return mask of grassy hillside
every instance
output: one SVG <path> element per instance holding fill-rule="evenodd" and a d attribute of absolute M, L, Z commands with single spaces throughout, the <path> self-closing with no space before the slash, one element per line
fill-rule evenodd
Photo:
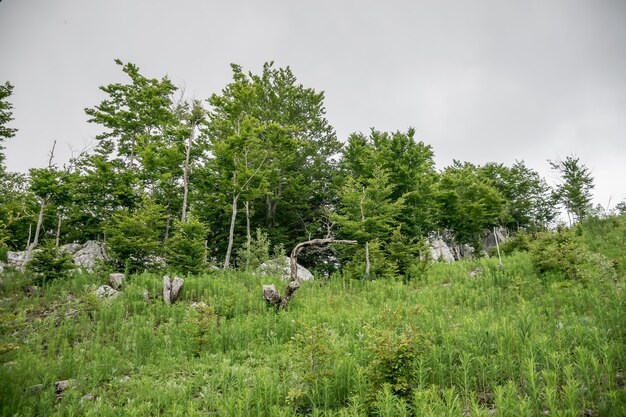
<path fill-rule="evenodd" d="M 285 313 L 267 309 L 261 295 L 261 284 L 280 281 L 241 273 L 216 274 L 186 278 L 180 302 L 172 306 L 144 302 L 143 290 L 160 291 L 161 276 L 147 274 L 131 277 L 119 298 L 111 300 L 97 300 L 92 292 L 107 279 L 97 275 L 81 275 L 50 284 L 32 295 L 23 293 L 30 279 L 22 274 L 5 274 L 0 307 L 0 416 L 113 416 L 124 415 L 151 416 L 279 416 L 302 415 L 347 416 L 373 415 L 386 416 L 531 416 L 544 414 L 570 416 L 626 416 L 626 300 L 623 274 L 584 281 L 565 281 L 536 274 L 526 253 L 505 257 L 502 270 L 493 259 L 434 265 L 422 279 L 408 284 L 385 281 L 366 282 L 334 279 L 327 283 L 305 282 Z M 55 399 L 54 381 L 70 379 L 70 387 Z M 89 393 L 94 399 L 80 398 Z"/>

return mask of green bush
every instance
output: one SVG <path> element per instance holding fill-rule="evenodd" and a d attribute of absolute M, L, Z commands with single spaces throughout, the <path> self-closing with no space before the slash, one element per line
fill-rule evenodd
<path fill-rule="evenodd" d="M 35 281 L 40 284 L 49 282 L 57 279 L 66 278 L 71 270 L 76 269 L 71 255 L 55 246 L 53 242 L 48 242 L 39 249 L 33 252 L 32 257 L 27 266 L 27 270 L 33 272 L 36 276 Z"/>
<path fill-rule="evenodd" d="M 177 220 L 174 224 L 174 228 L 173 236 L 166 241 L 166 255 L 168 266 L 179 272 L 188 273 L 199 274 L 202 270 L 204 266 L 205 254 L 205 241 L 208 231 L 207 227 L 195 217 L 190 215 L 186 222 L 181 222 Z"/>
<path fill-rule="evenodd" d="M 530 248 L 532 242 L 534 238 L 533 235 L 525 231 L 521 231 L 516 233 L 510 237 L 504 242 L 500 244 L 500 249 L 503 254 L 508 255 L 517 252 L 528 252 Z M 496 251 L 495 247 L 492 252 Z"/>
<path fill-rule="evenodd" d="M 555 274 L 565 279 L 585 281 L 591 279 L 600 279 L 613 278 L 615 271 L 610 262 L 602 255 L 593 253 L 583 244 L 581 238 L 575 229 L 561 229 L 556 232 L 546 232 L 540 235 L 530 246 L 530 254 L 532 263 L 537 272 L 543 275 L 548 274 Z"/>

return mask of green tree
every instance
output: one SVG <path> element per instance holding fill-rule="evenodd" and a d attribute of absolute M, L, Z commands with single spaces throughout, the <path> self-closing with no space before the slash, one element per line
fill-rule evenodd
<path fill-rule="evenodd" d="M 166 259 L 169 267 L 183 273 L 200 274 L 205 265 L 205 243 L 208 232 L 207 226 L 190 213 L 184 221 L 180 220 L 175 221 L 173 227 L 173 235 L 165 242 L 166 252 Z"/>
<path fill-rule="evenodd" d="M 584 219 L 590 212 L 592 208 L 592 196 L 591 191 L 594 187 L 593 178 L 589 170 L 585 165 L 581 163 L 578 157 L 568 156 L 564 160 L 548 161 L 552 169 L 558 173 L 561 177 L 561 182 L 557 187 L 555 194 L 557 200 L 564 206 L 571 221 L 578 222 Z"/>
<path fill-rule="evenodd" d="M 148 197 L 144 196 L 140 205 L 131 210 L 125 208 L 113 213 L 105 228 L 108 237 L 107 244 L 110 249 L 114 266 L 132 273 L 158 266 L 159 258 L 163 254 L 162 241 L 163 237 L 162 232 L 165 221 L 164 208 Z"/>
<path fill-rule="evenodd" d="M 3 153 L 4 147 L 3 142 L 7 139 L 14 137 L 17 129 L 8 127 L 6 125 L 13 120 L 12 110 L 14 106 L 6 99 L 11 96 L 14 86 L 8 82 L 3 83 L 5 84 L 0 84 L 0 171 L 4 171 L 4 151 Z"/>
<path fill-rule="evenodd" d="M 437 194 L 436 201 L 440 212 L 439 224 L 441 228 L 451 230 L 459 243 L 468 243 L 478 250 L 480 237 L 484 230 L 498 224 L 505 215 L 505 206 L 506 202 L 502 195 L 492 184 L 490 179 L 482 175 L 478 167 L 468 162 L 462 163 L 458 161 L 454 161 L 453 165 L 445 168 L 441 174 L 437 186 Z"/>
<path fill-rule="evenodd" d="M 365 278 L 370 278 L 371 267 L 370 258 L 370 242 L 376 240 L 381 243 L 388 241 L 397 223 L 397 218 L 404 204 L 404 198 L 392 199 L 393 185 L 389 183 L 389 175 L 380 168 L 375 170 L 372 178 L 358 180 L 349 176 L 340 193 L 340 206 L 334 218 L 339 228 L 340 233 L 347 238 L 355 239 L 364 245 L 365 250 L 364 269 Z"/>

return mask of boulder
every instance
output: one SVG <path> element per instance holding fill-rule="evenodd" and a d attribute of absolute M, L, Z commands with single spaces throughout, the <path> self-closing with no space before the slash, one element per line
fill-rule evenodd
<path fill-rule="evenodd" d="M 96 291 L 96 296 L 100 298 L 113 298 L 119 295 L 119 291 L 118 291 L 107 285 L 101 285 Z"/>
<path fill-rule="evenodd" d="M 484 250 L 488 252 L 492 249 L 496 247 L 496 237 L 499 246 L 507 240 L 507 234 L 505 229 L 499 227 L 491 230 L 488 230 L 484 239 L 483 244 Z"/>
<path fill-rule="evenodd" d="M 117 290 L 121 287 L 125 277 L 123 273 L 113 273 L 109 275 L 109 284 L 113 289 Z"/>
<path fill-rule="evenodd" d="M 92 272 L 99 260 L 105 261 L 110 259 L 106 252 L 106 245 L 102 242 L 90 240 L 84 243 L 77 251 L 73 253 L 74 263 L 78 266 L 85 268 L 88 272 Z"/>
<path fill-rule="evenodd" d="M 170 279 L 169 276 L 163 276 L 163 299 L 166 304 L 173 304 L 176 300 L 183 286 L 184 282 L 181 278 L 177 277 Z"/>
<path fill-rule="evenodd" d="M 284 257 L 267 261 L 262 264 L 256 269 L 256 273 L 262 276 L 273 274 L 280 274 L 282 280 L 290 280 L 291 273 L 290 272 L 290 258 L 286 256 Z M 303 281 L 309 281 L 315 279 L 312 273 L 298 263 L 297 268 L 297 273 L 299 278 Z"/>
<path fill-rule="evenodd" d="M 471 245 L 467 244 L 457 244 L 451 246 L 451 250 L 455 260 L 472 259 L 474 258 L 474 249 Z"/>
<path fill-rule="evenodd" d="M 440 237 L 431 237 L 429 240 L 429 247 L 431 256 L 433 260 L 437 261 L 454 262 L 455 258 L 451 250 L 444 240 Z"/>
<path fill-rule="evenodd" d="M 7 265 L 16 269 L 22 269 L 25 265 L 27 251 L 7 251 Z"/>
<path fill-rule="evenodd" d="M 70 255 L 74 255 L 76 252 L 82 248 L 82 245 L 78 243 L 71 243 L 60 246 L 60 250 L 64 251 L 70 254 Z"/>

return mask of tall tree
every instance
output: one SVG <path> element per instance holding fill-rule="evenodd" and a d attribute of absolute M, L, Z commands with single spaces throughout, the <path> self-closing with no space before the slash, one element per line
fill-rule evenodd
<path fill-rule="evenodd" d="M 592 195 L 591 191 L 594 187 L 593 178 L 589 170 L 585 165 L 581 163 L 579 158 L 574 156 L 568 156 L 564 160 L 548 161 L 552 169 L 558 173 L 561 177 L 561 183 L 557 186 L 556 193 L 556 197 L 566 210 L 571 220 L 572 216 L 574 222 L 583 220 L 590 212 L 592 208 Z"/>
<path fill-rule="evenodd" d="M 8 127 L 6 125 L 13 120 L 12 112 L 13 106 L 7 99 L 13 93 L 13 85 L 6 81 L 4 84 L 0 84 L 0 170 L 4 171 L 4 161 L 5 157 L 3 152 L 4 148 L 3 142 L 7 139 L 14 137 L 17 129 Z"/>

